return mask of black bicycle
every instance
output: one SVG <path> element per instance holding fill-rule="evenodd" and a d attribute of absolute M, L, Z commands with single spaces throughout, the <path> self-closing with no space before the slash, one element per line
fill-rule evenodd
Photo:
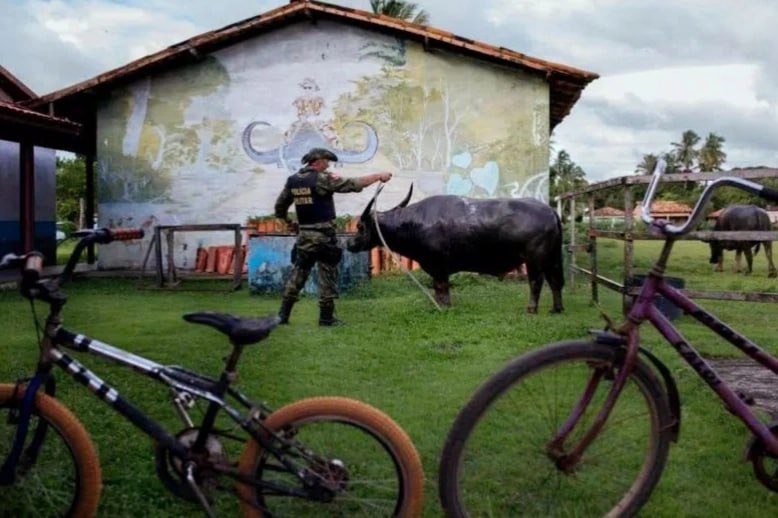
<path fill-rule="evenodd" d="M 66 516 L 87 517 L 96 515 L 101 489 L 100 463 L 94 445 L 80 421 L 56 399 L 53 366 L 57 365 L 154 440 L 156 473 L 165 487 L 178 497 L 196 503 L 210 516 L 239 507 L 244 516 L 419 516 L 421 511 L 423 496 L 423 473 L 419 455 L 407 434 L 387 415 L 363 402 L 340 397 L 319 397 L 301 400 L 275 410 L 233 388 L 238 362 L 245 348 L 266 338 L 279 322 L 277 317 L 250 318 L 210 312 L 184 314 L 185 321 L 209 326 L 226 335 L 233 347 L 218 378 L 202 375 L 179 366 L 161 364 L 64 328 L 61 313 L 67 299 L 61 288 L 68 281 L 83 249 L 90 244 L 142 238 L 140 229 L 101 229 L 78 231 L 79 240 L 60 277 L 41 279 L 43 256 L 37 252 L 4 257 L 0 267 L 21 267 L 20 293 L 30 300 L 39 337 L 40 359 L 34 376 L 0 387 L 0 512 L 4 516 Z M 119 392 L 65 352 L 62 348 L 95 354 L 169 386 L 173 404 L 184 425 L 174 434 L 122 397 Z M 50 309 L 44 325 L 40 327 L 33 308 L 35 300 L 47 303 Z M 197 423 L 191 416 L 198 402 L 202 405 Z"/>

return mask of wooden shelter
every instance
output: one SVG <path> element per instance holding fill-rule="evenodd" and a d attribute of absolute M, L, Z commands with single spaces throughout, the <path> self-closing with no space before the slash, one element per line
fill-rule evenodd
<path fill-rule="evenodd" d="M 82 138 L 81 125 L 66 119 L 38 112 L 25 107 L 20 104 L 35 97 L 35 93 L 25 85 L 6 69 L 0 66 L 0 140 L 17 144 L 19 172 L 18 183 L 16 178 L 6 180 L 5 185 L 18 185 L 18 198 L 14 188 L 4 190 L 2 202 L 10 212 L 18 203 L 18 214 L 5 214 L 0 220 L 6 220 L 3 228 L 0 232 L 0 254 L 10 252 L 23 252 L 36 248 L 43 251 L 48 256 L 53 255 L 54 236 L 53 231 L 50 237 L 36 235 L 35 229 L 36 219 L 36 148 L 46 148 L 75 151 L 80 149 Z"/>

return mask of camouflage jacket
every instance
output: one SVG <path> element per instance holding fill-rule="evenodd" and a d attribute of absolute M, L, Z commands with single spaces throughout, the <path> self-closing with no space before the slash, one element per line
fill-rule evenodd
<path fill-rule="evenodd" d="M 317 174 L 316 188 L 321 195 L 336 193 L 341 193 L 360 192 L 364 189 L 356 179 L 344 178 L 326 171 L 322 173 L 318 173 L 310 169 L 304 168 L 295 173 L 299 175 L 308 174 Z M 288 220 L 288 209 L 294 203 L 293 195 L 286 185 L 279 195 L 275 203 L 274 212 L 276 218 Z M 323 223 L 313 224 L 304 228 L 319 229 L 334 229 L 335 226 L 334 221 Z"/>

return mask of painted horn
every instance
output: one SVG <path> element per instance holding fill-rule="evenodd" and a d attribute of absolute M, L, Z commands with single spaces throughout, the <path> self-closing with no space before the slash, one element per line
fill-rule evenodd
<path fill-rule="evenodd" d="M 256 121 L 249 124 L 242 133 L 242 145 L 247 155 L 253 160 L 259 163 L 266 164 L 272 163 L 274 162 L 281 166 L 280 148 L 266 151 L 257 151 L 251 143 L 251 136 L 255 127 L 260 126 L 272 127 L 269 123 L 262 121 Z"/>
<path fill-rule="evenodd" d="M 378 136 L 374 129 L 366 123 L 358 121 L 347 123 L 344 128 L 351 126 L 360 126 L 363 128 L 367 143 L 364 149 L 360 151 L 338 150 L 335 151 L 338 156 L 340 162 L 345 163 L 362 163 L 371 159 L 377 151 L 379 143 Z"/>

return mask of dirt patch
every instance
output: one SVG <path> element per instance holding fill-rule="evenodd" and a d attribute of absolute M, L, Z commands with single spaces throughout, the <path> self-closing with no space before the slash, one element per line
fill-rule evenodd
<path fill-rule="evenodd" d="M 754 399 L 754 407 L 766 411 L 774 418 L 778 418 L 778 377 L 767 369 L 749 359 L 720 359 L 708 361 L 730 387 L 737 391 L 741 391 Z"/>

